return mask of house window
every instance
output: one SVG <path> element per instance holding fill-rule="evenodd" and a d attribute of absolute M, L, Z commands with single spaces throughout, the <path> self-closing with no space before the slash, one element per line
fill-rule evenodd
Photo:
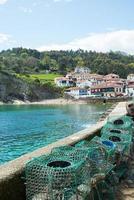
<path fill-rule="evenodd" d="M 66 84 L 66 81 L 62 81 L 62 84 Z"/>
<path fill-rule="evenodd" d="M 115 92 L 118 92 L 118 88 L 115 88 Z"/>

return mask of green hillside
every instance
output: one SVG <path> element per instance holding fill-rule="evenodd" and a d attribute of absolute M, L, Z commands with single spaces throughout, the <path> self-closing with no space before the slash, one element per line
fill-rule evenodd
<path fill-rule="evenodd" d="M 29 82 L 39 81 L 41 84 L 48 83 L 54 84 L 54 79 L 61 76 L 60 74 L 56 74 L 53 73 L 49 74 L 16 74 L 15 73 L 16 77 L 20 78 Z"/>
<path fill-rule="evenodd" d="M 26 75 L 33 74 L 30 78 L 34 78 L 35 74 L 40 74 L 42 75 L 36 75 L 37 78 L 46 81 L 42 74 L 53 73 L 50 76 L 50 81 L 52 81 L 54 74 L 60 74 L 64 75 L 68 72 L 72 71 L 77 66 L 85 66 L 91 69 L 92 72 L 101 74 L 116 73 L 120 75 L 121 77 L 126 78 L 127 75 L 134 72 L 134 55 L 128 55 L 124 53 L 120 52 L 98 53 L 96 52 L 79 50 L 75 51 L 50 51 L 40 52 L 36 50 L 29 49 L 23 48 L 13 48 L 12 50 L 8 50 L 0 52 L 0 70 L 4 71 L 8 71 L 9 73 L 13 73 Z M 49 80 L 49 75 L 48 78 Z"/>

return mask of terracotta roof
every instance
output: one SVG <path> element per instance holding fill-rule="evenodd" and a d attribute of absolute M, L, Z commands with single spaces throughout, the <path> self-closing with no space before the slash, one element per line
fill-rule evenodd
<path fill-rule="evenodd" d="M 124 84 L 124 82 L 120 80 L 108 80 L 107 83 L 108 85 L 109 83 L 116 84 Z"/>
<path fill-rule="evenodd" d="M 128 88 L 134 88 L 134 84 L 131 84 L 126 87 Z"/>
<path fill-rule="evenodd" d="M 108 88 L 113 87 L 116 88 L 114 87 L 118 88 L 119 86 L 119 88 L 123 86 L 121 85 L 120 85 L 112 83 L 101 83 L 103 84 L 99 84 L 91 87 L 91 89 L 97 89 Z"/>
<path fill-rule="evenodd" d="M 127 81 L 128 84 L 134 84 L 134 81 Z"/>

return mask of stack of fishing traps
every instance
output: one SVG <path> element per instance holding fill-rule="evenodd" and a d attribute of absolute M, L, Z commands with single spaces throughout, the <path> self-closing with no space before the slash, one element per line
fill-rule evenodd
<path fill-rule="evenodd" d="M 78 186 L 82 184 L 83 183 L 87 184 L 86 183 L 90 178 L 90 165 L 89 161 L 85 159 L 79 158 L 77 157 L 75 160 L 75 156 L 64 155 L 59 156 L 59 155 L 55 152 L 50 154 L 49 155 L 40 157 L 29 162 L 26 166 L 26 190 L 27 200 L 60 200 L 64 199 L 66 200 L 70 199 L 71 200 L 76 199 L 78 198 L 77 191 Z"/>
<path fill-rule="evenodd" d="M 101 131 L 100 137 L 96 136 L 91 141 L 84 140 L 78 143 L 74 146 L 65 146 L 53 149 L 50 154 L 35 158 L 26 164 L 25 172 L 26 176 L 26 199 L 29 200 L 95 200 L 106 200 L 104 199 L 114 200 L 116 199 L 114 195 L 117 184 L 126 171 L 128 161 L 131 156 L 132 147 L 133 143 L 134 127 L 134 122 L 131 117 L 125 116 L 121 117 L 117 117 L 112 119 L 108 119 L 106 124 Z"/>

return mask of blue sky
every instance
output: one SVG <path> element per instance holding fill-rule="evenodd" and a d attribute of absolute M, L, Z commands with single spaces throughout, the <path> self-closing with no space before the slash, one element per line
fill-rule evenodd
<path fill-rule="evenodd" d="M 111 50 L 115 50 L 125 51 L 129 53 L 134 54 L 134 22 L 134 11 L 133 13 L 134 5 L 134 0 L 0 0 L 0 50 L 19 46 L 38 49 L 38 50 L 65 49 L 76 49 L 80 48 L 90 50 L 102 51 L 105 52 Z"/>

